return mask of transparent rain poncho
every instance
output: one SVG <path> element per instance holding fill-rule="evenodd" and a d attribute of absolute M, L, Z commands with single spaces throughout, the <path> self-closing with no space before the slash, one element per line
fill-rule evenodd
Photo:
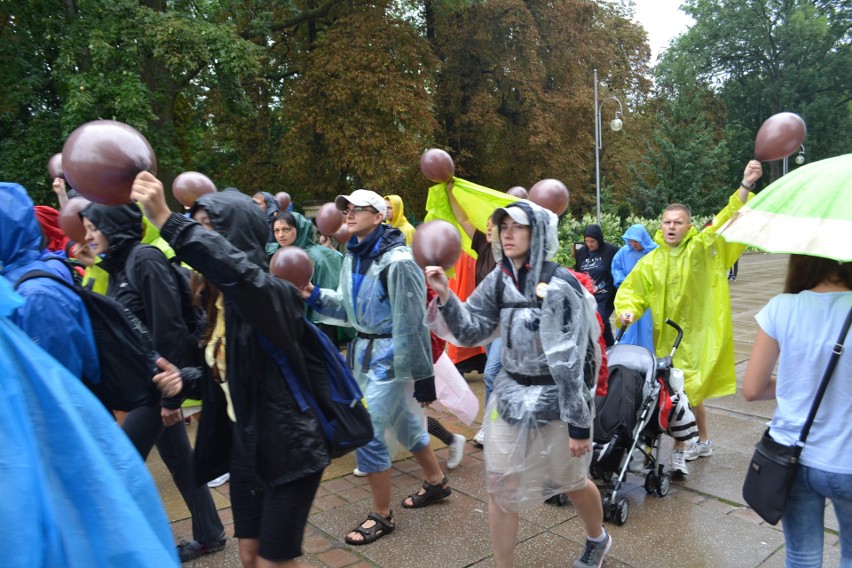
<path fill-rule="evenodd" d="M 423 272 L 414 262 L 409 248 L 400 246 L 388 250 L 376 258 L 362 278 L 353 278 L 353 266 L 358 259 L 350 254 L 344 258 L 337 290 L 322 289 L 316 301 L 318 320 L 333 325 L 354 327 L 360 334 L 350 345 L 348 359 L 362 391 L 376 431 L 383 432 L 392 455 L 397 443 L 405 449 L 414 448 L 425 428 L 425 415 L 413 395 L 413 381 L 434 377 L 428 329 L 422 325 L 425 309 L 425 283 Z M 408 424 L 413 413 L 424 426 L 418 432 Z"/>
<path fill-rule="evenodd" d="M 485 410 L 485 456 L 488 490 L 502 508 L 512 511 L 525 510 L 540 504 L 549 497 L 583 488 L 591 454 L 583 458 L 570 458 L 569 438 L 591 438 L 594 388 L 600 363 L 600 352 L 596 341 L 600 331 L 593 305 L 582 286 L 565 269 L 559 269 L 546 287 L 539 284 L 543 263 L 555 250 L 555 225 L 549 212 L 536 206 L 522 203 L 532 221 L 529 268 L 522 291 L 517 289 L 513 277 L 499 267 L 489 274 L 464 304 L 454 295 L 441 307 L 434 300 L 427 311 L 426 323 L 435 334 L 461 346 L 484 344 L 498 333 L 503 337 L 502 369 L 496 378 L 493 393 Z M 516 303 L 537 301 L 537 290 L 543 294 L 543 303 L 528 307 L 507 307 Z M 549 382 L 555 383 L 525 386 L 515 379 Z M 499 305 L 496 297 L 500 278 L 503 282 L 503 298 Z M 498 239 L 495 254 L 499 264 L 503 261 Z"/>

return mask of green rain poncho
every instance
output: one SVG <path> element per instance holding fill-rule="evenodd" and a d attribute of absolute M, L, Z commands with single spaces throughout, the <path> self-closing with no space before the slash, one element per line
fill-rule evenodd
<path fill-rule="evenodd" d="M 700 404 L 706 399 L 733 394 L 736 389 L 732 321 L 727 272 L 744 250 L 744 245 L 727 242 L 715 233 L 743 204 L 735 192 L 726 206 L 701 233 L 692 226 L 677 247 L 673 248 L 666 244 L 661 231 L 657 231 L 654 241 L 660 246 L 640 260 L 619 288 L 615 300 L 615 313 L 633 312 L 635 322 L 649 308 L 654 314 L 654 341 L 658 358 L 669 355 L 677 333 L 663 322 L 666 317 L 683 327 L 684 337 L 672 363 L 684 371 L 685 389 L 692 406 Z"/>

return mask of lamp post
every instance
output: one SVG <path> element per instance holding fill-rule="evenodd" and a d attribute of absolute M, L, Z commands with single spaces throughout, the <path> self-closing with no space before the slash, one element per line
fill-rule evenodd
<path fill-rule="evenodd" d="M 599 226 L 601 222 L 600 177 L 600 150 L 602 149 L 601 114 L 603 104 L 607 101 L 612 100 L 618 103 L 619 109 L 615 114 L 613 119 L 610 123 L 610 129 L 616 132 L 621 130 L 623 126 L 623 122 L 621 118 L 623 111 L 622 103 L 617 97 L 609 97 L 604 99 L 599 102 L 598 97 L 598 83 L 597 70 L 595 67 L 594 72 L 594 96 L 595 126 L 596 194 L 596 202 L 597 222 Z"/>
<path fill-rule="evenodd" d="M 794 160 L 797 165 L 801 165 L 805 163 L 806 159 L 805 154 L 805 148 L 803 144 L 801 144 L 797 155 Z M 782 168 L 782 176 L 787 174 L 789 171 L 789 156 L 783 157 Z"/>

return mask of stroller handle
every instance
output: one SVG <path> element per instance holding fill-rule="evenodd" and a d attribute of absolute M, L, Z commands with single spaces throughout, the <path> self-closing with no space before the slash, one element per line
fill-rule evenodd
<path fill-rule="evenodd" d="M 677 332 L 677 336 L 671 351 L 670 356 L 673 356 L 679 346 L 683 335 L 683 331 L 681 327 L 676 323 L 668 318 L 664 319 L 664 323 L 674 328 Z"/>

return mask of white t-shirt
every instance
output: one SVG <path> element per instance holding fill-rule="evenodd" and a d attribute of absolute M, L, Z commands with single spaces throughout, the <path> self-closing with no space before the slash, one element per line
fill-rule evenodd
<path fill-rule="evenodd" d="M 757 314 L 756 319 L 762 330 L 779 343 L 780 351 L 776 390 L 777 405 L 770 427 L 773 439 L 780 443 L 790 445 L 796 442 L 808 413 L 843 323 L 852 305 L 852 292 L 838 292 L 822 293 L 804 291 L 798 294 L 783 294 L 775 297 Z M 801 463 L 825 471 L 852 475 L 852 452 L 848 441 L 852 438 L 852 329 L 845 340 L 845 347 L 830 380 L 801 455 Z"/>

